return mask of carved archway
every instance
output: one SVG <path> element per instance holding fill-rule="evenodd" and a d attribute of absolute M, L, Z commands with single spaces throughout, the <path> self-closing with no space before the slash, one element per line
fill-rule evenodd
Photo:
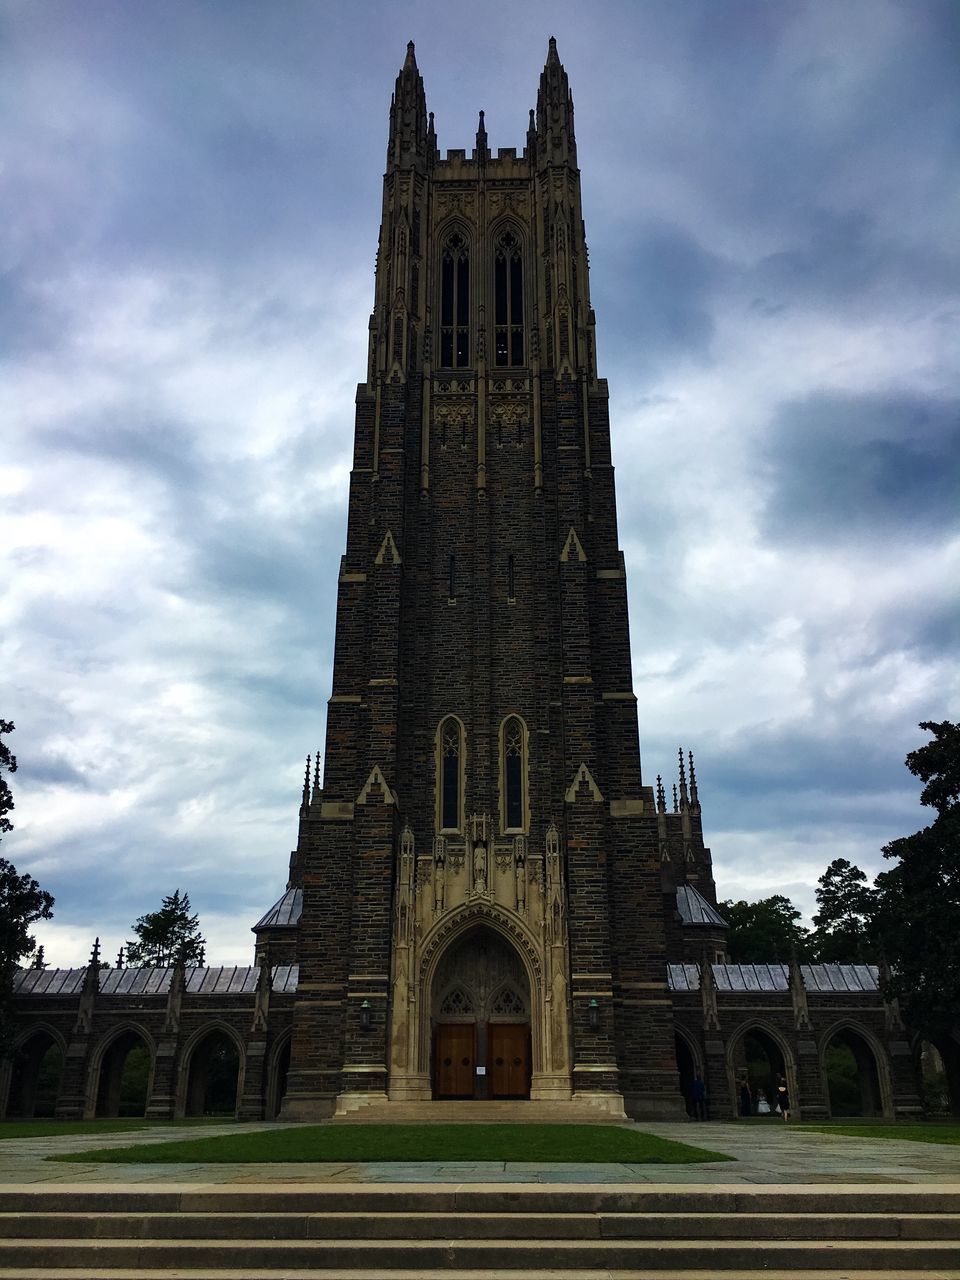
<path fill-rule="evenodd" d="M 850 1019 L 841 1019 L 830 1026 L 823 1035 L 820 1047 L 820 1062 L 825 1094 L 833 1118 L 845 1115 L 882 1116 L 890 1118 L 894 1115 L 892 1087 L 886 1054 L 878 1041 L 868 1028 Z M 849 1109 L 843 1106 L 835 1082 L 831 1081 L 827 1055 L 831 1048 L 846 1048 L 853 1058 L 854 1076 L 859 1105 L 854 1105 Z"/>
<path fill-rule="evenodd" d="M 740 1082 L 738 1078 L 738 1055 L 746 1040 L 752 1036 L 761 1042 L 769 1064 L 769 1078 L 762 1086 L 772 1112 L 776 1103 L 775 1088 L 776 1078 L 781 1073 L 785 1076 L 792 1113 L 795 1118 L 799 1115 L 801 1100 L 798 1093 L 798 1078 L 794 1055 L 790 1045 L 777 1028 L 760 1019 L 751 1019 L 737 1029 L 727 1045 L 727 1071 L 732 1115 L 737 1118 L 740 1114 Z M 755 1080 L 751 1086 L 755 1106 L 757 1090 Z"/>

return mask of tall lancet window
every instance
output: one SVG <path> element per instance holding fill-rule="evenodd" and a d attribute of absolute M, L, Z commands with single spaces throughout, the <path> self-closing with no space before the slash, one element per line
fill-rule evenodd
<path fill-rule="evenodd" d="M 441 264 L 440 349 L 440 366 L 447 368 L 461 368 L 469 365 L 469 259 L 467 242 L 461 232 L 455 231 L 445 240 Z"/>
<path fill-rule="evenodd" d="M 461 723 L 455 716 L 449 716 L 441 722 L 438 730 L 437 745 L 437 812 L 438 828 L 443 831 L 458 832 L 462 829 L 462 814 L 464 783 L 464 757 L 463 728 Z"/>
<path fill-rule="evenodd" d="M 527 792 L 527 730 L 523 721 L 517 716 L 510 716 L 501 725 L 501 768 L 500 772 L 501 828 L 504 832 L 526 832 L 528 807 Z"/>
<path fill-rule="evenodd" d="M 495 288 L 495 365 L 500 366 L 519 366 L 524 364 L 523 296 L 523 268 L 520 241 L 512 231 L 506 230 L 498 237 L 495 249 L 494 280 Z"/>

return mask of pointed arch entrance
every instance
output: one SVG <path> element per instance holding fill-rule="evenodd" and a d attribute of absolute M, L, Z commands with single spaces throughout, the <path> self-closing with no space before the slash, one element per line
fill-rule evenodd
<path fill-rule="evenodd" d="M 513 945 L 498 931 L 480 922 L 460 934 L 446 949 L 435 967 L 431 987 L 432 1086 L 434 1098 L 529 1098 L 531 1082 L 531 992 L 526 966 Z"/>

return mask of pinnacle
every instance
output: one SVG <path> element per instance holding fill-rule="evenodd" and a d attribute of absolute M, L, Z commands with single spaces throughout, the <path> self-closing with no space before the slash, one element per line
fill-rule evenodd
<path fill-rule="evenodd" d="M 417 70 L 417 65 L 415 55 L 415 46 L 412 40 L 407 43 L 406 55 L 403 66 L 403 70 L 410 69 Z"/>
<path fill-rule="evenodd" d="M 554 36 L 549 36 L 548 47 L 547 63 L 555 62 L 559 62 L 556 39 Z"/>

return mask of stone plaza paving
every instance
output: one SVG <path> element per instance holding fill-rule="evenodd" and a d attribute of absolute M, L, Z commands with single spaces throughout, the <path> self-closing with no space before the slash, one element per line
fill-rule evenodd
<path fill-rule="evenodd" d="M 373 1183 L 555 1184 L 762 1185 L 840 1184 L 845 1185 L 919 1184 L 960 1187 L 960 1147 L 884 1138 L 854 1138 L 811 1132 L 777 1122 L 762 1124 L 667 1122 L 638 1125 L 641 1131 L 734 1156 L 737 1163 L 696 1163 L 688 1165 L 539 1163 L 497 1161 L 213 1164 L 135 1164 L 55 1163 L 46 1157 L 114 1146 L 127 1146 L 198 1137 L 196 1126 L 174 1126 L 123 1133 L 37 1137 L 0 1140 L 0 1188 L 47 1184 L 75 1186 L 202 1183 L 207 1185 Z M 204 1137 L 237 1133 L 241 1126 L 226 1123 L 202 1127 Z M 285 1127 L 267 1123 L 242 1125 L 244 1132 Z"/>

